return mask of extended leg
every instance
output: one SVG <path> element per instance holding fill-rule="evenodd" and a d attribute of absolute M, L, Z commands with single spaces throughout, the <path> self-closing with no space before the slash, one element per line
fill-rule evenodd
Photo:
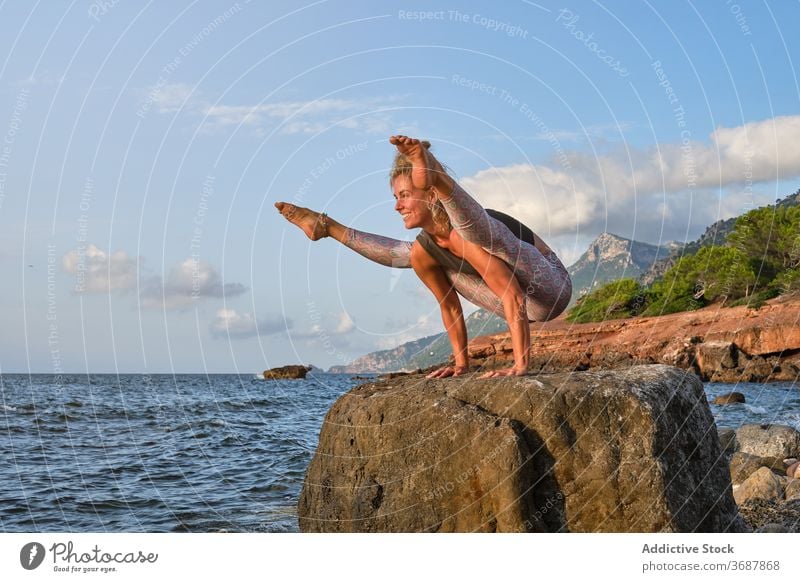
<path fill-rule="evenodd" d="M 327 216 L 323 218 L 321 214 L 306 208 L 283 202 L 278 202 L 274 204 L 278 210 L 288 221 L 302 229 L 311 240 L 318 240 L 327 236 L 333 238 L 363 256 L 382 265 L 399 268 L 411 268 L 410 253 L 412 243 L 356 230 L 345 226 Z"/>

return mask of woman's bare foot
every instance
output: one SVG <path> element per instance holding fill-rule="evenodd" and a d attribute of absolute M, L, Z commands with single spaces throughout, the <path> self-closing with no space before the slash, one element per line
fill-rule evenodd
<path fill-rule="evenodd" d="M 411 173 L 412 183 L 415 188 L 426 190 L 432 186 L 434 181 L 434 176 L 431 175 L 431 169 L 427 150 L 420 140 L 401 135 L 390 136 L 390 143 L 396 146 L 399 152 L 407 157 L 411 162 L 413 167 Z"/>
<path fill-rule="evenodd" d="M 324 222 L 320 220 L 321 214 L 306 208 L 296 206 L 292 204 L 284 202 L 276 202 L 275 206 L 283 217 L 293 224 L 301 228 L 308 238 L 315 241 L 328 236 L 327 228 Z"/>
<path fill-rule="evenodd" d="M 439 198 L 448 197 L 454 186 L 453 180 L 447 173 L 442 165 L 420 140 L 400 135 L 390 137 L 390 142 L 397 147 L 398 151 L 409 158 L 413 166 L 411 175 L 413 187 L 425 190 L 432 187 Z"/>

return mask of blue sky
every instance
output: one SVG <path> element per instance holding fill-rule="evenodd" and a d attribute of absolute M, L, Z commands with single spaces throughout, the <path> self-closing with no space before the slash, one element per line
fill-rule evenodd
<path fill-rule="evenodd" d="M 800 17 L 799 3 L 673 2 L 314 2 L 3 2 L 0 6 L 0 257 L 5 281 L 0 287 L 0 369 L 5 372 L 257 372 L 267 367 L 300 362 L 326 367 L 442 330 L 437 304 L 412 273 L 374 265 L 331 240 L 312 243 L 277 215 L 272 203 L 284 199 L 322 211 L 355 228 L 411 240 L 394 209 L 387 176 L 393 153 L 387 137 L 398 132 L 430 139 L 437 155 L 484 205 L 508 211 L 529 224 L 570 265 L 602 231 L 652 243 L 694 240 L 706 226 L 797 191 L 800 182 L 798 40 L 792 26 Z"/>

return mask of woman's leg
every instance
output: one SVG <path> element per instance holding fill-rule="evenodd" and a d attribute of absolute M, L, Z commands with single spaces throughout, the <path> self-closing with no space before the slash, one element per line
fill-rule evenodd
<path fill-rule="evenodd" d="M 568 272 L 554 252 L 545 245 L 541 244 L 544 253 L 537 247 L 519 239 L 501 222 L 489 216 L 480 204 L 455 182 L 450 197 L 440 197 L 455 231 L 464 239 L 480 246 L 493 255 L 498 257 L 510 266 L 528 298 L 527 307 L 529 319 L 537 321 L 546 321 L 559 315 L 568 305 L 573 290 Z"/>
<path fill-rule="evenodd" d="M 283 202 L 278 202 L 274 204 L 278 210 L 288 221 L 302 229 L 309 238 L 314 241 L 327 236 L 333 238 L 363 256 L 382 265 L 399 268 L 411 268 L 410 253 L 412 243 L 360 231 L 346 227 L 329 217 L 321 218 L 321 214 L 306 208 Z"/>
<path fill-rule="evenodd" d="M 336 238 L 346 246 L 368 259 L 383 265 L 396 268 L 411 268 L 410 254 L 412 243 L 383 236 L 364 232 L 349 228 L 344 228 L 344 233 L 342 239 Z"/>

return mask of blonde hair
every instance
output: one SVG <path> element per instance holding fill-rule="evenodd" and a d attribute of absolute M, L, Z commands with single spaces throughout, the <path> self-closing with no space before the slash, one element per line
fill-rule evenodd
<path fill-rule="evenodd" d="M 406 176 L 410 178 L 412 169 L 412 164 L 409 158 L 398 151 L 395 156 L 390 174 L 390 186 L 393 186 L 395 179 L 400 176 Z M 433 217 L 434 223 L 442 227 L 448 232 L 452 229 L 452 225 L 445 209 L 440 200 L 436 199 L 434 203 L 428 204 Z M 426 149 L 430 149 L 431 145 L 429 141 L 422 141 L 420 142 Z"/>

